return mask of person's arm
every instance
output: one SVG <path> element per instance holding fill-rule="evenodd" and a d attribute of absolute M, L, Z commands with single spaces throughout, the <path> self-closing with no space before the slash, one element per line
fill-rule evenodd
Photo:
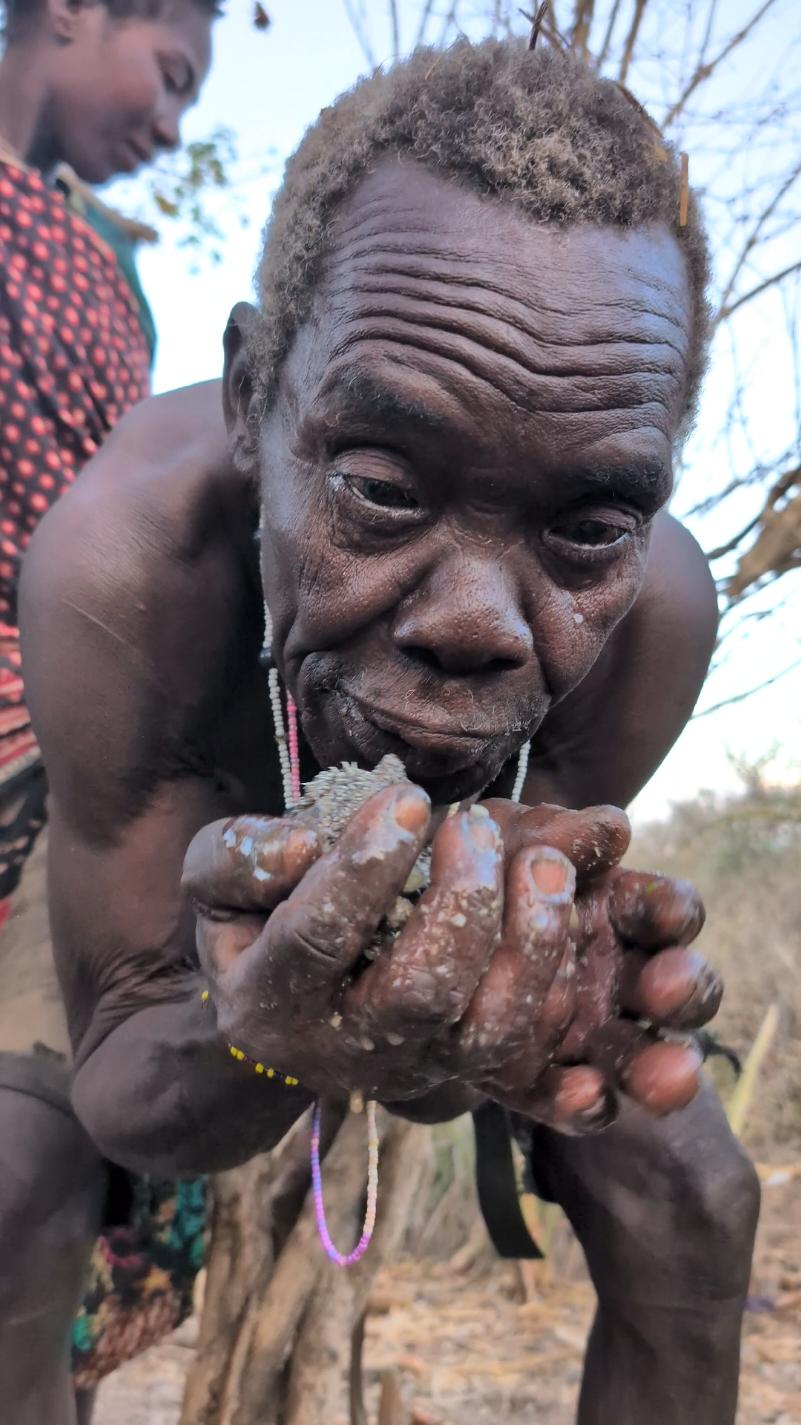
<path fill-rule="evenodd" d="M 588 1345 L 577 1425 L 641 1425 L 645 1400 L 650 1418 L 659 1425 L 733 1425 L 736 1413 L 741 1327 L 759 1208 L 759 1186 L 756 1172 L 732 1134 L 716 1094 L 705 1084 L 695 1101 L 683 1111 L 657 1123 L 634 1107 L 596 1140 L 585 1141 L 535 1130 L 533 1167 L 540 1188 L 563 1207 L 582 1245 L 599 1301 Z"/>
<path fill-rule="evenodd" d="M 226 627 L 241 628 L 245 580 L 231 575 L 237 561 L 218 561 L 205 529 L 230 525 L 235 474 L 227 470 L 217 382 L 147 403 L 127 417 L 90 467 L 40 526 L 25 563 L 21 607 L 27 697 L 48 770 L 50 789 L 49 876 L 54 947 L 76 1058 L 74 1106 L 103 1153 L 127 1166 L 164 1174 L 224 1169 L 277 1142 L 308 1102 L 306 1094 L 265 1082 L 232 1060 L 201 1002 L 193 917 L 179 891 L 184 850 L 199 827 L 240 806 L 188 735 L 187 709 L 199 708 L 221 678 L 237 683 L 237 662 L 220 640 Z M 223 472 L 199 502 L 191 473 L 199 445 Z M 181 624 L 164 618 L 164 608 L 184 604 L 189 580 L 198 646 L 188 651 Z M 176 452 L 188 473 L 165 467 L 162 448 Z M 258 630 L 242 652 L 255 662 Z M 181 527 L 187 532 L 183 546 L 165 544 Z M 152 589 L 152 569 L 170 584 Z"/>
<path fill-rule="evenodd" d="M 216 1028 L 214 1012 L 201 1002 L 202 979 L 195 965 L 194 918 L 179 893 L 183 853 L 194 831 L 220 813 L 204 783 L 186 781 L 160 789 L 157 805 L 133 820 L 115 845 L 88 844 L 54 796 L 50 827 L 50 900 L 54 939 L 76 1052 L 72 1099 L 76 1113 L 104 1155 L 133 1169 L 164 1175 L 220 1171 L 274 1146 L 311 1101 L 302 1087 L 286 1088 L 233 1060 Z"/>

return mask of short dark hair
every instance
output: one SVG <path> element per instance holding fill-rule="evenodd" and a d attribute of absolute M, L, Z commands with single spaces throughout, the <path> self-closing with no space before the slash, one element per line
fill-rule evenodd
<path fill-rule="evenodd" d="M 44 4 L 44 0 L 2 0 L 3 32 L 7 41 L 12 42 L 35 23 Z M 95 0 L 105 7 L 114 18 L 123 19 L 133 17 L 156 18 L 170 0 Z M 225 0 L 190 0 L 190 3 L 213 18 L 221 16 Z"/>
<path fill-rule="evenodd" d="M 706 293 L 709 271 L 706 241 L 698 208 L 691 194 L 686 224 L 680 224 L 680 168 L 678 157 L 634 97 L 572 55 L 542 44 L 533 52 L 516 39 L 473 44 L 464 38 L 444 52 L 421 49 L 391 69 L 375 71 L 321 113 L 288 163 L 283 183 L 275 200 L 257 276 L 260 316 L 249 338 L 249 359 L 262 413 L 275 392 L 282 364 L 297 330 L 310 313 L 315 289 L 320 281 L 337 211 L 382 154 L 403 154 L 469 190 L 512 206 L 535 223 L 590 223 L 628 228 L 662 222 L 679 242 L 686 259 L 692 302 L 684 429 L 690 424 L 705 363 L 708 328 Z"/>

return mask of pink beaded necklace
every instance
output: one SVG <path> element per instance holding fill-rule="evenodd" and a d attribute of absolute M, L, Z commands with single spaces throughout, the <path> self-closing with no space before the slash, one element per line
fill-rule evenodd
<path fill-rule="evenodd" d="M 344 1254 L 335 1245 L 330 1234 L 325 1211 L 320 1153 L 321 1113 L 320 1101 L 316 1099 L 312 1112 L 310 1157 L 313 1194 L 318 1235 L 328 1258 L 337 1266 L 347 1268 L 359 1262 L 366 1252 L 372 1238 L 376 1218 L 378 1191 L 378 1163 L 379 1145 L 376 1117 L 376 1103 L 371 1100 L 366 1105 L 368 1140 L 367 1189 L 365 1216 L 359 1240 L 350 1252 Z M 274 731 L 282 777 L 285 806 L 288 810 L 298 804 L 302 796 L 297 709 L 290 692 L 286 696 L 286 721 L 282 704 L 280 680 L 277 668 L 269 665 L 268 684 Z M 266 612 L 264 662 L 272 658 L 269 643 L 271 625 Z"/>

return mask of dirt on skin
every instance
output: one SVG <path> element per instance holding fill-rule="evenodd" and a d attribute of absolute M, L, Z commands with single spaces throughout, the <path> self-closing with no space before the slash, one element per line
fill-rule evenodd
<path fill-rule="evenodd" d="M 535 1425 L 573 1425 L 584 1345 L 595 1301 L 574 1244 L 566 1244 L 553 1268 L 533 1263 L 524 1278 L 518 1267 L 482 1260 L 467 1274 L 445 1263 L 404 1262 L 383 1271 L 374 1290 L 365 1353 L 371 1419 L 375 1419 L 381 1373 L 396 1372 L 413 1425 Z M 787 1169 L 776 1168 L 763 1179 L 763 1209 L 751 1297 L 745 1323 L 739 1425 L 796 1425 L 801 1419 L 801 1173 L 795 1164 Z M 177 1425 L 184 1378 L 192 1354 L 196 1325 L 190 1321 L 167 1342 L 126 1366 L 102 1385 L 93 1425 Z"/>

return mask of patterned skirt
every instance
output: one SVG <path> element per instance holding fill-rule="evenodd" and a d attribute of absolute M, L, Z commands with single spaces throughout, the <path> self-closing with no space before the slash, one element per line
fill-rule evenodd
<path fill-rule="evenodd" d="M 89 1283 L 73 1328 L 72 1350 L 73 1374 L 76 1388 L 91 1388 L 110 1372 L 167 1336 L 191 1313 L 195 1279 L 205 1259 L 206 1178 L 166 1182 L 147 1178 L 131 1179 L 132 1205 L 126 1225 L 107 1228 L 94 1249 Z"/>

